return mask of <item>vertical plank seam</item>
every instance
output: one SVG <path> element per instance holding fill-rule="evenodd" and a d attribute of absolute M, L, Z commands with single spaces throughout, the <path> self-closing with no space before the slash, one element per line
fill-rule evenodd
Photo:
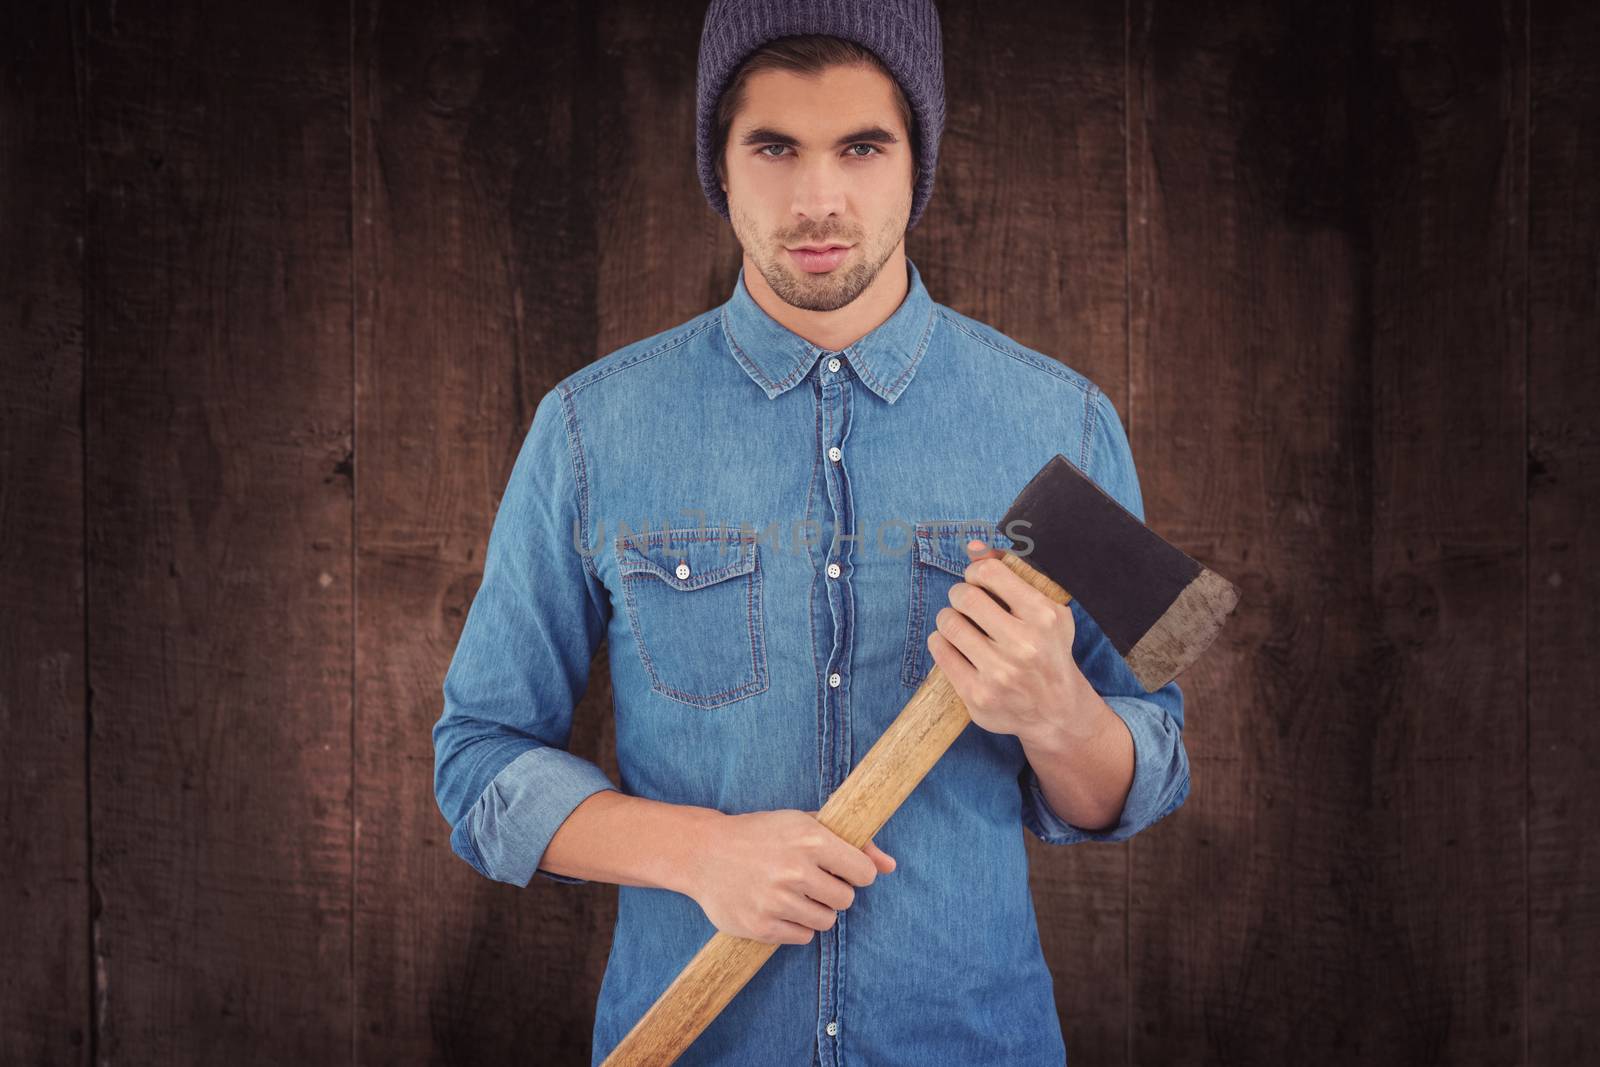
<path fill-rule="evenodd" d="M 350 450 L 350 668 L 350 757 L 349 844 L 350 856 L 348 980 L 349 986 L 349 1061 L 353 1067 L 358 1063 L 359 991 L 357 978 L 358 900 L 358 796 L 357 787 L 358 651 L 359 571 L 357 508 L 358 382 L 359 273 L 357 267 L 357 127 L 357 15 L 360 0 L 348 0 L 348 32 L 347 157 L 349 169 L 349 197 L 347 221 L 349 290 Z"/>
<path fill-rule="evenodd" d="M 84 712 L 84 779 L 85 873 L 87 916 L 85 947 L 88 955 L 87 984 L 88 1003 L 86 1053 L 91 1067 L 99 1060 L 98 1038 L 101 1024 L 99 998 L 97 886 L 95 881 L 92 788 L 93 698 L 90 651 L 89 580 L 90 569 L 88 408 L 90 339 L 92 324 L 90 297 L 92 272 L 88 268 L 91 242 L 87 239 L 90 185 L 87 100 L 89 75 L 89 14 L 86 2 L 67 20 L 75 38 L 73 51 L 81 170 L 79 233 L 82 242 L 79 262 L 81 331 L 79 403 L 80 441 L 80 514 L 82 585 L 79 608 L 82 613 Z"/>
<path fill-rule="evenodd" d="M 1523 823 L 1524 899 L 1524 970 L 1522 1024 L 1522 1064 L 1530 1064 L 1531 1036 L 1532 927 L 1531 878 L 1531 820 L 1533 809 L 1531 784 L 1532 738 L 1531 642 L 1533 634 L 1531 623 L 1531 494 L 1527 472 L 1531 443 L 1531 229 L 1532 225 L 1531 174 L 1532 21 L 1531 14 L 1532 0 L 1523 0 L 1523 66 L 1521 82 L 1523 113 L 1522 189 L 1521 211 L 1523 255 L 1522 271 L 1523 303 L 1523 429 L 1522 482 L 1524 494 L 1524 598 L 1523 611 L 1524 639 L 1524 819 Z"/>
<path fill-rule="evenodd" d="M 1132 161 L 1133 91 L 1131 57 L 1131 0 L 1124 0 L 1124 101 L 1123 116 L 1124 156 L 1124 328 L 1126 394 L 1123 408 L 1131 441 L 1134 430 L 1133 393 L 1131 388 L 1133 368 L 1133 306 L 1132 273 L 1134 191 Z M 1132 919 L 1133 842 L 1129 841 L 1124 851 L 1124 1064 L 1132 1067 L 1133 1030 Z"/>

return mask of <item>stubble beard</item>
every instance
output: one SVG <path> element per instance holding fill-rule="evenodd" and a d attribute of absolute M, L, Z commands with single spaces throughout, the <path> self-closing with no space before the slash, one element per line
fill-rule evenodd
<path fill-rule="evenodd" d="M 873 282 L 898 243 L 892 222 L 870 242 L 854 242 L 850 262 L 827 273 L 813 274 L 803 271 L 789 254 L 784 239 L 754 240 L 756 227 L 750 218 L 740 212 L 730 202 L 730 212 L 736 236 L 774 293 L 787 304 L 800 309 L 812 311 L 832 311 L 849 305 Z M 836 233 L 818 237 L 802 235 L 791 239 L 795 244 L 847 239 L 842 235 Z"/>

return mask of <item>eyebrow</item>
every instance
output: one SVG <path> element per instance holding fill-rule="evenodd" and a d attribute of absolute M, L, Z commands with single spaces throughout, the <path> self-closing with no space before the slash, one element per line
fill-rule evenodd
<path fill-rule="evenodd" d="M 835 143 L 836 148 L 864 142 L 886 144 L 899 144 L 899 139 L 886 129 L 878 126 L 873 126 L 860 129 L 839 138 Z M 743 146 L 776 143 L 800 148 L 799 140 L 784 132 L 768 127 L 759 127 L 746 132 L 739 142 Z"/>

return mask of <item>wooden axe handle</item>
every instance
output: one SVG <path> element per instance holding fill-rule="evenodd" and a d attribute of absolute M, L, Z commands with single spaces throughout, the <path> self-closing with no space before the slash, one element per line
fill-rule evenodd
<path fill-rule="evenodd" d="M 903 709 L 819 811 L 817 821 L 857 849 L 874 836 L 972 720 L 966 708 L 937 663 Z M 607 1057 L 601 1067 L 662 1067 L 672 1064 L 768 960 L 780 945 L 730 935 L 718 930 Z M 1071 599 L 1058 584 L 1007 550 L 1000 557 L 1012 571 L 1060 605 Z"/>

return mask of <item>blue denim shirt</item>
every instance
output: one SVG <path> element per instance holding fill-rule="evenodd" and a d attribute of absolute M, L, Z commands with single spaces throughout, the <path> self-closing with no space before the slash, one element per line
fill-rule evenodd
<path fill-rule="evenodd" d="M 996 525 L 1018 492 L 1051 456 L 1062 453 L 1137 516 L 1144 511 L 1128 440 L 1111 401 L 1085 376 L 932 299 L 908 259 L 909 294 L 888 320 L 839 353 L 822 351 L 765 314 L 739 279 L 725 304 L 603 357 L 558 382 L 539 401 L 493 525 L 482 578 L 443 684 L 443 712 L 433 729 L 436 797 L 457 854 L 485 877 L 525 887 L 536 873 L 566 884 L 583 881 L 537 869 L 547 843 L 577 804 L 600 789 L 737 813 L 785 808 L 818 810 L 893 720 L 933 665 L 925 640 L 967 564 L 966 539 L 1013 546 Z M 783 945 L 678 1060 L 686 1065 L 1062 1065 L 1065 1049 L 1030 892 L 1024 828 L 1048 844 L 1124 840 L 1179 807 L 1190 790 L 1181 691 L 1174 682 L 1149 695 L 1076 599 L 1074 658 L 1132 734 L 1137 760 L 1121 821 L 1102 834 L 1074 827 L 1049 808 L 1018 739 L 970 724 L 873 839 L 899 861 L 807 945 Z M 662 888 L 619 886 L 618 919 L 594 1017 L 592 1063 L 601 1062 L 716 930 L 694 899 Z M 572 716 L 602 638 L 608 642 L 620 784 L 567 749 Z"/>

